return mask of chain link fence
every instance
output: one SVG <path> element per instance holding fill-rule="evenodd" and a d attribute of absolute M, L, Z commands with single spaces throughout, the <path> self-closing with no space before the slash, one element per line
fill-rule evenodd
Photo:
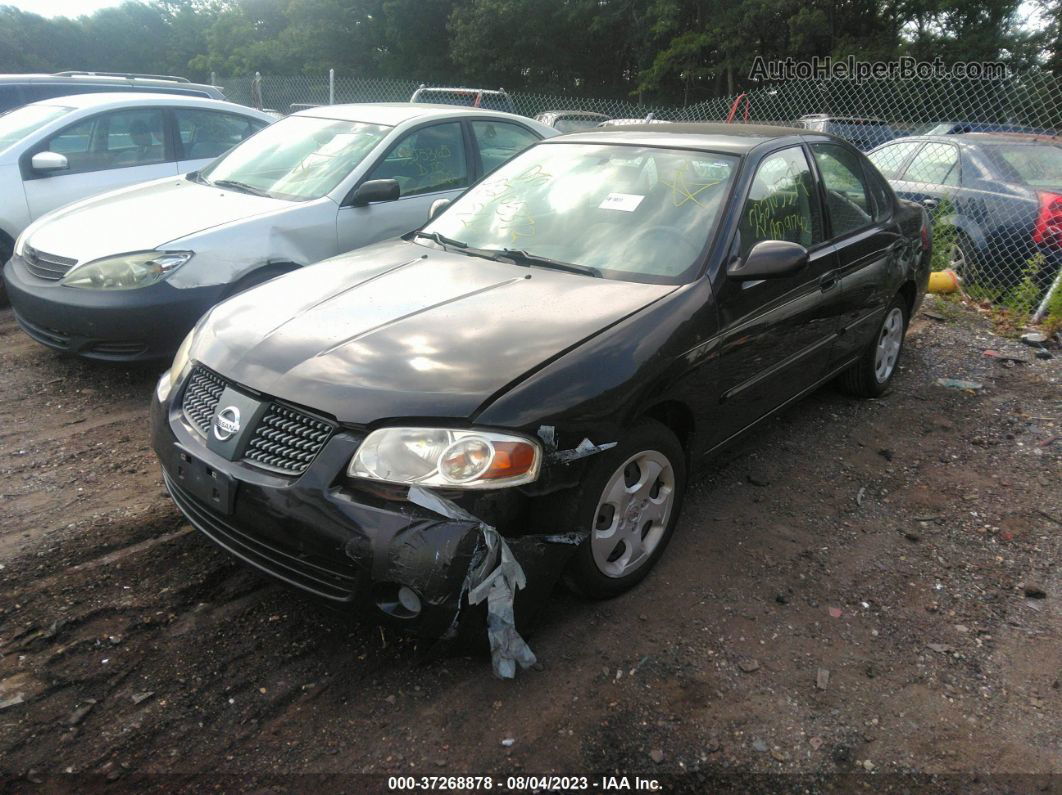
<path fill-rule="evenodd" d="M 796 80 L 726 98 L 717 98 L 680 107 L 655 106 L 627 100 L 484 90 L 445 90 L 411 81 L 364 79 L 330 73 L 317 76 L 262 76 L 256 88 L 253 77 L 214 78 L 232 101 L 253 105 L 259 96 L 263 106 L 285 113 L 308 106 L 334 103 L 405 102 L 421 88 L 420 101 L 479 106 L 534 117 L 565 132 L 600 124 L 646 120 L 681 122 L 725 121 L 793 126 L 838 134 L 865 152 L 901 197 L 921 203 L 930 212 L 934 226 L 933 269 L 955 269 L 967 293 L 1010 310 L 1018 320 L 1048 316 L 1062 325 L 1062 151 L 1062 78 L 1031 72 L 1000 80 L 943 78 L 903 80 Z M 871 210 L 867 188 L 861 181 L 836 175 L 829 199 L 869 218 Z"/>

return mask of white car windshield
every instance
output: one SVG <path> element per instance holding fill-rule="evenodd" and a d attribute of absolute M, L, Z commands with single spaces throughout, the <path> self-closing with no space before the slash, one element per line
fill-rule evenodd
<path fill-rule="evenodd" d="M 679 284 L 696 277 L 700 259 L 720 216 L 738 160 L 731 155 L 650 147 L 578 144 L 543 144 L 526 151 L 463 195 L 418 236 L 418 242 L 436 234 L 436 242 L 498 255 L 508 250 L 518 264 L 555 266 L 567 265 L 608 278 L 641 282 Z"/>
<path fill-rule="evenodd" d="M 320 198 L 336 187 L 377 145 L 392 130 L 389 126 L 304 116 L 292 116 L 276 122 L 240 144 L 201 171 L 198 178 L 211 184 L 275 198 L 302 201 Z"/>
<path fill-rule="evenodd" d="M 0 116 L 0 150 L 5 149 L 53 120 L 71 112 L 72 108 L 60 106 L 31 104 L 14 109 Z"/>

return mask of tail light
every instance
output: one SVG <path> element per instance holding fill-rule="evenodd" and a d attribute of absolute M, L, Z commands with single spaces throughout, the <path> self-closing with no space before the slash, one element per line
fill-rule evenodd
<path fill-rule="evenodd" d="M 1062 247 L 1062 195 L 1048 192 L 1040 192 L 1039 197 L 1039 212 L 1034 227 L 1032 239 L 1035 244 L 1057 247 Z"/>
<path fill-rule="evenodd" d="M 921 235 L 922 251 L 928 251 L 930 246 L 930 223 L 927 211 L 923 208 L 922 217 Z"/>

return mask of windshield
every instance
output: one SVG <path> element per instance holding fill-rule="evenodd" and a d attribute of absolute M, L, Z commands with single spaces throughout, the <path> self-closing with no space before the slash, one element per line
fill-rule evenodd
<path fill-rule="evenodd" d="M 199 176 L 209 183 L 283 199 L 303 201 L 322 197 L 338 185 L 391 130 L 389 126 L 304 116 L 292 116 L 279 121 L 249 138 L 201 171 Z"/>
<path fill-rule="evenodd" d="M 502 167 L 461 197 L 424 230 L 480 250 L 500 251 L 508 249 L 598 271 L 607 278 L 644 282 L 678 284 L 695 277 L 699 259 L 716 224 L 737 163 L 736 157 L 712 153 L 629 146 L 577 144 L 537 145 Z"/>
<path fill-rule="evenodd" d="M 4 149 L 20 140 L 53 120 L 71 112 L 72 108 L 60 106 L 34 104 L 20 107 L 0 116 L 0 150 Z"/>
<path fill-rule="evenodd" d="M 1034 187 L 1056 188 L 1062 186 L 1062 147 L 1046 144 L 1042 145 L 1032 144 L 1015 144 L 1013 145 L 997 145 L 992 147 L 996 155 L 1003 160 L 1024 184 Z"/>

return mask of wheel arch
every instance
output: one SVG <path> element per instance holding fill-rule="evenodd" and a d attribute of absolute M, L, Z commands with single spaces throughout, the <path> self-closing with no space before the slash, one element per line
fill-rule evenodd
<path fill-rule="evenodd" d="M 262 263 L 246 273 L 237 280 L 229 285 L 225 291 L 222 300 L 226 299 L 250 287 L 284 274 L 300 269 L 302 266 L 289 261 Z"/>
<path fill-rule="evenodd" d="M 681 401 L 673 399 L 666 399 L 653 404 L 642 411 L 637 417 L 644 419 L 651 419 L 661 423 L 674 433 L 687 457 L 690 457 L 695 427 L 694 414 L 688 405 Z"/>

